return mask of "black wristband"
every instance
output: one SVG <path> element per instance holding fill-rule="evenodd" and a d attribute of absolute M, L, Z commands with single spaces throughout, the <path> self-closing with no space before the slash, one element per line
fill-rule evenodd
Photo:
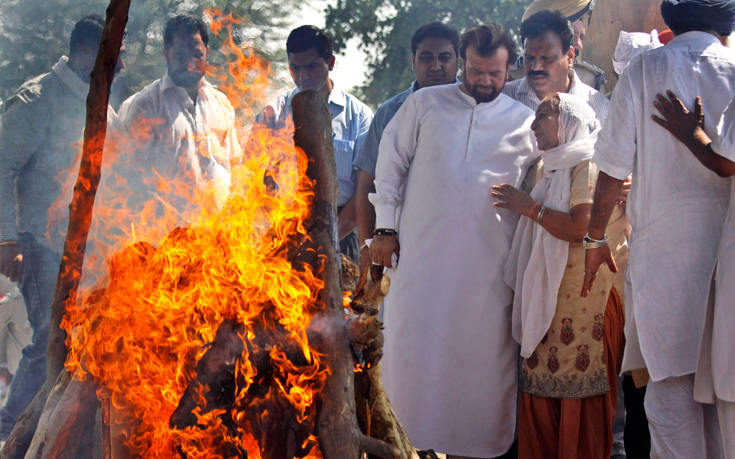
<path fill-rule="evenodd" d="M 393 229 L 383 228 L 377 228 L 379 229 L 375 229 L 373 235 L 376 236 L 396 236 L 397 232 Z"/>

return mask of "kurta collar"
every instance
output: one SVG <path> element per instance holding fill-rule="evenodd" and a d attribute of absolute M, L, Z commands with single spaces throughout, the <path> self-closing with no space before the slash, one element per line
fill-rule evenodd
<path fill-rule="evenodd" d="M 68 65 L 68 56 L 61 56 L 61 58 L 56 62 L 52 68 L 52 70 L 72 92 L 73 94 L 82 99 L 86 99 L 89 91 L 89 84 L 83 81 Z"/>

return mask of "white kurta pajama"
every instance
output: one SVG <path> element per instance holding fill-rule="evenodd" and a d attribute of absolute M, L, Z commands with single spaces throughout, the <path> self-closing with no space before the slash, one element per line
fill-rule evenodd
<path fill-rule="evenodd" d="M 399 231 L 400 255 L 397 269 L 391 273 L 391 288 L 385 300 L 385 355 L 382 361 L 385 388 L 413 444 L 421 449 L 430 448 L 451 454 L 475 457 L 504 455 L 515 439 L 518 349 L 511 335 L 512 290 L 503 282 L 503 269 L 518 218 L 512 212 L 494 207 L 489 196 L 490 186 L 505 183 L 518 186 L 535 155 L 530 128 L 534 113 L 526 107 L 502 94 L 490 103 L 478 104 L 455 84 L 422 89 L 409 97 L 384 131 L 376 171 L 376 193 L 369 196 L 376 209 L 376 228 L 395 228 Z M 396 224 L 395 211 L 401 205 L 402 210 Z"/>
<path fill-rule="evenodd" d="M 735 348 L 735 287 L 735 275 L 735 177 L 730 177 L 730 204 L 719 245 L 717 267 L 715 276 L 713 302 L 709 302 L 705 326 L 705 330 L 700 351 L 700 358 L 695 380 L 694 398 L 705 403 L 716 403 L 726 459 L 735 459 L 735 360 L 732 355 Z M 735 161 L 735 97 L 730 103 L 721 118 L 717 128 L 717 135 L 713 138 L 712 148 L 715 152 L 731 161 Z"/>
<path fill-rule="evenodd" d="M 696 96 L 702 96 L 706 120 L 718 119 L 728 101 L 722 94 L 732 95 L 735 90 L 735 52 L 722 46 L 714 35 L 701 32 L 689 32 L 678 36 L 667 45 L 636 57 L 620 78 L 613 94 L 608 117 L 598 138 L 594 159 L 601 171 L 623 181 L 632 171 L 633 183 L 627 203 L 627 214 L 633 227 L 627 271 L 626 308 L 634 313 L 626 316 L 626 346 L 622 371 L 648 367 L 652 384 L 667 385 L 647 393 L 646 405 L 652 441 L 652 457 L 705 458 L 707 443 L 700 433 L 697 441 L 690 441 L 682 432 L 701 432 L 702 407 L 691 399 L 693 375 L 697 367 L 698 351 L 703 329 L 710 282 L 714 270 L 716 254 L 722 226 L 729 199 L 728 182 L 703 166 L 681 142 L 650 119 L 657 112 L 653 104 L 656 94 L 671 89 L 690 107 Z M 675 393 L 681 394 L 682 408 L 675 411 L 664 407 Z M 660 448 L 670 448 L 677 455 L 671 456 Z"/>

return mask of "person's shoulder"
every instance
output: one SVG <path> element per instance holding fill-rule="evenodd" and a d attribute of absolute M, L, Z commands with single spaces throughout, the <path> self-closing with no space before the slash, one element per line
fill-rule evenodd
<path fill-rule="evenodd" d="M 414 92 L 412 89 L 408 89 L 396 94 L 382 103 L 376 111 L 376 116 L 380 113 L 387 111 L 394 111 L 403 104 L 408 97 L 410 95 Z"/>
<path fill-rule="evenodd" d="M 525 78 L 520 78 L 512 81 L 506 82 L 503 89 L 503 93 L 507 95 L 512 98 L 515 98 L 518 91 Z"/>
<path fill-rule="evenodd" d="M 346 101 L 352 106 L 354 111 L 372 116 L 372 110 L 369 106 L 353 95 L 344 91 L 343 91 Z"/>
<path fill-rule="evenodd" d="M 149 111 L 154 111 L 158 100 L 158 93 L 160 90 L 161 79 L 157 79 L 146 86 L 144 88 L 128 97 L 120 106 L 118 113 L 118 121 L 123 123 L 130 121 L 140 114 L 144 114 L 148 117 L 153 115 Z"/>
<path fill-rule="evenodd" d="M 499 100 L 499 104 L 504 110 L 523 118 L 534 117 L 535 113 L 532 109 L 515 99 L 509 95 L 504 92 L 498 95 Z"/>
<path fill-rule="evenodd" d="M 210 97 L 214 99 L 219 106 L 226 110 L 234 112 L 234 109 L 231 102 L 225 93 L 220 90 L 215 86 L 211 85 L 207 85 L 206 89 Z"/>

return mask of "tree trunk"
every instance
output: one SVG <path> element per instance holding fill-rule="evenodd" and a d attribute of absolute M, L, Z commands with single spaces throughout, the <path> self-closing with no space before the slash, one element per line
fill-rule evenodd
<path fill-rule="evenodd" d="M 128 17 L 130 0 L 111 0 L 107 10 L 105 24 L 96 61 L 91 76 L 89 92 L 86 103 L 87 108 L 83 148 L 79 174 L 74 188 L 64 249 L 51 310 L 49 344 L 47 354 L 47 379 L 27 409 L 19 418 L 2 451 L 2 457 L 23 457 L 30 444 L 47 397 L 63 367 L 67 354 L 65 343 L 66 333 L 60 326 L 67 304 L 74 303 L 81 276 L 85 249 L 92 216 L 94 200 L 100 178 L 102 157 L 107 127 L 107 113 L 110 90 Z"/>
<path fill-rule="evenodd" d="M 400 457 L 398 450 L 384 442 L 368 437 L 361 432 L 357 422 L 354 392 L 354 364 L 345 325 L 340 269 L 335 249 L 337 241 L 337 214 L 336 210 L 337 190 L 336 164 L 333 149 L 331 118 L 325 98 L 314 91 L 304 91 L 295 96 L 292 103 L 296 145 L 304 151 L 309 159 L 307 176 L 316 181 L 314 202 L 310 219 L 307 223 L 307 229 L 316 251 L 309 262 L 316 273 L 322 270 L 325 286 L 318 299 L 325 309 L 312 320 L 310 339 L 315 350 L 323 355 L 330 372 L 319 398 L 319 413 L 317 419 L 317 434 L 324 459 L 359 459 L 363 451 L 385 458 Z"/>

